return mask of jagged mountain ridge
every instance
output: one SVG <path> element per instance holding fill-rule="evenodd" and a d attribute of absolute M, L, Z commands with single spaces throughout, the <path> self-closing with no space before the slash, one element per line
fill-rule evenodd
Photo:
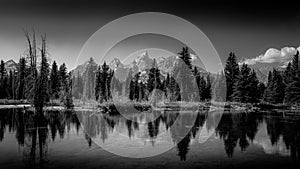
<path fill-rule="evenodd" d="M 151 68 L 154 59 L 149 56 L 148 52 L 142 52 L 139 56 L 130 63 L 129 64 L 125 64 L 117 58 L 115 58 L 108 64 L 115 72 L 115 76 L 121 80 L 124 81 L 128 75 L 129 69 L 133 69 L 132 70 L 134 74 L 140 71 Z M 255 70 L 258 78 L 261 81 L 266 83 L 267 79 L 268 73 L 274 69 L 284 70 L 283 65 L 282 63 L 257 63 L 253 65 L 249 65 L 249 67 Z M 179 62 L 179 60 L 178 56 L 170 55 L 172 56 L 161 57 L 156 60 L 157 61 L 157 65 L 163 75 L 166 75 L 167 72 L 172 72 L 173 70 Z M 88 65 L 88 61 L 81 65 L 78 65 L 73 71 L 72 69 L 73 75 L 77 76 L 77 71 L 82 76 L 85 70 Z M 208 75 L 208 72 L 202 68 L 198 66 L 199 71 L 204 75 Z M 197 65 L 195 63 L 199 62 L 199 58 L 192 60 L 192 65 Z M 98 64 L 94 62 L 92 63 L 98 66 Z M 196 56 L 191 56 L 194 57 Z"/>

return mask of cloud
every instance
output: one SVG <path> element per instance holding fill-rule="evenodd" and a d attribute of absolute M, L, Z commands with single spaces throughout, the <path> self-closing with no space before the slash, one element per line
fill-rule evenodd
<path fill-rule="evenodd" d="M 253 65 L 259 62 L 260 63 L 288 63 L 296 52 L 296 50 L 299 50 L 300 52 L 300 45 L 298 48 L 290 47 L 285 47 L 280 50 L 273 48 L 268 49 L 265 53 L 261 55 L 251 59 L 247 59 L 239 63 L 245 63 L 251 65 Z"/>
<path fill-rule="evenodd" d="M 191 60 L 193 61 L 197 59 L 198 57 L 194 54 L 190 54 Z"/>

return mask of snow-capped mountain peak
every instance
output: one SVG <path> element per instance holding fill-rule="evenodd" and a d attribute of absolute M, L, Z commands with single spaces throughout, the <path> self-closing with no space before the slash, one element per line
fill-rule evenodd
<path fill-rule="evenodd" d="M 154 60 L 150 58 L 149 55 L 147 51 L 144 52 L 139 55 L 138 56 L 136 60 L 135 61 L 139 71 L 147 69 L 151 67 L 153 61 Z"/>
<path fill-rule="evenodd" d="M 5 62 L 5 68 L 7 72 L 16 70 L 17 68 L 17 64 L 14 60 L 10 59 L 12 60 L 7 60 L 9 61 Z"/>
<path fill-rule="evenodd" d="M 109 65 L 111 69 L 112 68 L 114 70 L 116 70 L 118 68 L 123 68 L 124 66 L 125 65 L 121 63 L 121 62 L 118 58 L 114 58 L 110 63 Z"/>

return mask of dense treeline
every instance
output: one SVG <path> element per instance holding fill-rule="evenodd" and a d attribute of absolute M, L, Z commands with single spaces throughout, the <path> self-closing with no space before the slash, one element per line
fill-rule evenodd
<path fill-rule="evenodd" d="M 297 52 L 291 61 L 284 70 L 279 70 L 275 69 L 269 72 L 268 81 L 265 83 L 258 80 L 255 70 L 250 68 L 247 64 L 239 64 L 237 60 L 236 55 L 231 51 L 225 65 L 224 71 L 216 75 L 205 74 L 200 71 L 198 67 L 191 64 L 191 59 L 188 47 L 184 47 L 179 54 L 180 62 L 175 66 L 173 71 L 162 74 L 154 58 L 151 68 L 134 74 L 134 72 L 131 68 L 125 81 L 120 80 L 114 76 L 114 71 L 105 63 L 100 66 L 93 64 L 86 69 L 82 76 L 78 74 L 74 79 L 75 83 L 73 86 L 73 94 L 75 98 L 79 98 L 95 99 L 101 102 L 109 101 L 114 95 L 123 96 L 131 100 L 138 101 L 147 101 L 157 99 L 168 101 L 205 101 L 213 99 L 217 101 L 223 101 L 249 103 L 255 103 L 264 102 L 276 104 L 281 103 L 296 103 L 300 102 L 300 79 L 299 52 Z M 82 81 L 91 82 L 95 81 L 95 83 L 85 83 Z M 94 61 L 91 59 L 91 63 Z"/>
<path fill-rule="evenodd" d="M 37 111 L 41 111 L 41 109 L 53 99 L 62 99 L 60 100 L 67 108 L 72 107 L 72 83 L 71 77 L 67 70 L 65 63 L 61 65 L 58 70 L 56 62 L 54 61 L 50 70 L 50 68 L 48 55 L 46 47 L 46 36 L 41 36 L 41 48 L 38 49 L 36 44 L 35 33 L 30 37 L 29 33 L 25 31 L 25 35 L 27 42 L 28 48 L 26 57 L 20 57 L 16 70 L 11 71 L 7 72 L 5 66 L 5 62 L 1 59 L 0 70 L 0 99 L 28 100 L 29 102 L 33 104 Z"/>
<path fill-rule="evenodd" d="M 256 74 L 255 70 L 251 69 L 248 65 L 244 63 L 241 65 L 238 64 L 235 54 L 231 52 L 226 62 L 226 64 L 224 70 L 224 75 L 223 74 L 223 73 L 219 76 L 224 76 L 226 77 L 224 78 L 220 78 L 221 80 L 219 81 L 226 81 L 226 98 L 222 98 L 224 99 L 222 100 L 239 102 L 246 103 L 257 103 L 262 101 L 265 100 L 264 92 L 266 87 L 264 83 L 259 81 Z M 266 93 L 268 93 L 267 90 Z"/>
<path fill-rule="evenodd" d="M 85 72 L 95 72 L 94 98 L 100 102 L 104 102 L 110 100 L 113 95 L 124 96 L 130 100 L 139 102 L 146 101 L 151 101 L 155 102 L 160 101 L 200 101 L 210 100 L 212 97 L 212 88 L 210 75 L 204 76 L 202 75 L 196 66 L 192 66 L 190 54 L 186 46 L 179 54 L 180 60 L 179 64 L 175 68 L 173 72 L 169 72 L 163 76 L 159 69 L 156 61 L 154 58 L 150 69 L 142 70 L 133 75 L 133 71 L 131 68 L 125 81 L 120 80 L 114 76 L 114 72 L 105 62 L 97 68 L 88 67 Z M 74 88 L 79 91 L 80 86 L 84 90 L 87 88 L 81 83 L 81 79 L 85 79 L 90 82 L 93 82 L 93 78 L 84 76 L 83 78 L 78 74 L 75 80 L 75 84 Z M 93 97 L 88 97 L 84 94 L 83 98 L 91 99 Z M 76 96 L 80 98 L 80 94 Z"/>
<path fill-rule="evenodd" d="M 300 79 L 299 56 L 299 51 L 297 51 L 292 60 L 288 63 L 287 67 L 283 70 L 279 70 L 275 69 L 269 72 L 267 84 L 258 81 L 255 71 L 245 64 L 239 66 L 237 62 L 236 57 L 234 53 L 230 53 L 229 57 L 227 60 L 224 71 L 226 82 L 227 87 L 226 94 L 226 101 L 233 101 L 247 103 L 251 103 L 264 102 L 276 104 L 282 103 L 291 104 L 296 104 L 300 102 Z"/>
<path fill-rule="evenodd" d="M 178 54 L 180 59 L 171 72 L 161 72 L 155 59 L 153 61 L 151 68 L 141 71 L 135 72 L 132 67 L 129 71 L 125 80 L 121 80 L 114 76 L 114 71 L 105 62 L 98 66 L 91 57 L 83 73 L 77 72 L 68 72 L 65 64 L 58 66 L 54 60 L 50 67 L 46 44 L 46 36 L 41 36 L 41 48 L 37 48 L 34 32 L 31 38 L 25 31 L 28 48 L 26 57 L 20 57 L 16 70 L 6 71 L 5 62 L 1 59 L 0 68 L 0 99 L 29 100 L 36 108 L 40 108 L 52 100 L 59 100 L 70 108 L 73 104 L 72 98 L 89 100 L 93 99 L 102 103 L 111 100 L 114 96 L 139 102 L 146 101 L 207 101 L 211 100 L 250 103 L 266 102 L 275 104 L 282 103 L 286 103 L 291 104 L 300 102 L 300 79 L 299 52 L 297 52 L 284 70 L 279 70 L 275 69 L 269 72 L 267 83 L 260 82 L 257 77 L 256 72 L 246 64 L 239 65 L 236 56 L 233 52 L 230 53 L 223 71 L 216 75 L 201 72 L 198 67 L 191 64 L 191 56 L 188 47 L 184 47 Z"/>

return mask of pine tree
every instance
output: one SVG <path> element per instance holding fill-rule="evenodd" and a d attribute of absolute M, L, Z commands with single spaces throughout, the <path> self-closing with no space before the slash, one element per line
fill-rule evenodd
<path fill-rule="evenodd" d="M 102 81 L 101 76 L 102 78 L 101 66 L 98 66 L 98 69 L 96 73 L 96 77 L 95 90 L 95 98 L 98 102 L 98 100 L 100 96 L 101 84 L 101 79 Z"/>
<path fill-rule="evenodd" d="M 272 80 L 274 84 L 274 93 L 272 101 L 274 103 L 283 103 L 283 102 L 285 95 L 285 87 L 286 87 L 283 81 L 283 79 L 282 75 L 280 71 L 274 70 L 273 73 L 273 80 Z"/>
<path fill-rule="evenodd" d="M 114 76 L 114 71 L 110 69 L 108 65 L 107 65 L 105 61 L 102 66 L 99 66 L 96 75 L 95 93 L 96 100 L 99 100 L 100 98 L 100 102 L 107 101 L 112 98 L 111 92 L 111 88 L 112 80 Z M 113 83 L 115 83 L 114 81 Z"/>
<path fill-rule="evenodd" d="M 193 87 L 195 90 L 193 98 L 194 98 L 194 101 L 198 101 L 200 100 L 199 89 L 199 88 L 200 72 L 199 72 L 197 67 L 195 66 L 193 71 L 194 79 L 196 80 L 192 81 L 195 83 L 193 83 Z"/>
<path fill-rule="evenodd" d="M 135 89 L 136 83 L 136 79 L 134 78 L 132 78 L 129 85 L 129 99 L 131 100 L 135 100 L 135 91 L 136 93 Z"/>
<path fill-rule="evenodd" d="M 7 89 L 6 89 L 8 94 L 8 98 L 11 99 L 15 99 L 15 76 L 14 71 L 10 70 L 9 72 L 8 83 Z"/>
<path fill-rule="evenodd" d="M 63 103 L 66 108 L 69 109 L 74 107 L 73 101 L 72 90 L 72 76 L 70 71 L 69 73 L 66 80 L 67 85 L 64 88 L 62 94 L 63 92 L 62 96 L 63 94 Z"/>
<path fill-rule="evenodd" d="M 290 103 L 300 103 L 300 76 L 299 59 L 299 52 L 298 50 L 296 54 L 295 54 L 291 63 L 291 65 L 290 74 L 287 69 L 286 71 L 291 77 L 288 82 L 288 83 L 286 87 L 285 96 L 285 102 Z"/>
<path fill-rule="evenodd" d="M 5 63 L 2 59 L 1 61 L 0 68 L 0 94 L 1 92 L 0 99 L 2 99 L 7 98 L 8 94 L 6 88 L 7 90 L 7 83 L 8 81 L 7 72 L 5 68 Z"/>
<path fill-rule="evenodd" d="M 297 51 L 292 60 L 291 68 L 293 73 L 297 73 L 295 74 L 299 73 L 299 51 Z"/>
<path fill-rule="evenodd" d="M 179 58 L 181 58 L 188 67 L 188 68 L 192 69 L 191 58 L 188 47 L 183 47 L 181 52 L 177 53 L 179 54 Z"/>
<path fill-rule="evenodd" d="M 265 91 L 265 95 L 264 100 L 271 103 L 282 103 L 284 99 L 285 95 L 285 86 L 283 78 L 280 72 L 274 69 L 272 73 L 271 72 L 269 73 L 267 87 Z"/>
<path fill-rule="evenodd" d="M 141 73 L 139 71 L 133 78 L 131 81 L 130 86 L 129 99 L 132 100 L 136 101 L 140 100 L 140 94 L 139 81 L 139 77 Z"/>
<path fill-rule="evenodd" d="M 258 100 L 262 101 L 261 100 L 263 99 L 266 88 L 265 84 L 263 82 L 259 82 L 258 89 L 258 94 L 259 92 L 258 96 Z"/>
<path fill-rule="evenodd" d="M 258 86 L 258 82 L 255 71 L 250 69 L 247 64 L 243 64 L 240 69 L 240 73 L 236 82 L 234 86 L 233 95 L 232 95 L 234 100 L 238 102 L 247 103 L 254 103 L 258 101 L 258 95 L 257 97 L 258 91 L 257 93 Z"/>
<path fill-rule="evenodd" d="M 68 76 L 67 72 L 67 68 L 64 62 L 59 68 L 58 74 L 59 78 L 59 88 L 65 88 L 63 87 L 67 86 L 67 80 Z"/>
<path fill-rule="evenodd" d="M 26 59 L 23 57 L 21 57 L 19 61 L 18 68 L 18 80 L 17 95 L 17 99 L 24 99 L 25 97 L 25 86 L 26 70 Z"/>
<path fill-rule="evenodd" d="M 284 83 L 287 85 L 292 82 L 293 78 L 292 80 L 293 74 L 291 62 L 289 62 L 284 72 Z"/>
<path fill-rule="evenodd" d="M 274 88 L 273 77 L 272 71 L 269 71 L 267 85 L 264 93 L 264 97 L 263 100 L 267 102 L 270 102 L 274 94 L 272 93 L 274 93 L 273 88 Z"/>
<path fill-rule="evenodd" d="M 8 75 L 4 75 L 4 76 L 1 81 L 0 88 L 1 86 L 0 92 L 1 90 L 1 94 L 0 98 L 3 99 L 7 99 L 9 95 L 8 86 L 9 86 L 8 82 L 9 83 Z"/>
<path fill-rule="evenodd" d="M 3 79 L 7 74 L 5 67 L 5 63 L 2 59 L 1 61 L 0 68 L 0 80 L 4 80 Z"/>
<path fill-rule="evenodd" d="M 214 92 L 215 96 L 215 100 L 218 101 L 222 102 L 226 101 L 226 78 L 223 71 L 219 73 L 216 79 L 215 90 L 214 88 L 215 94 Z"/>
<path fill-rule="evenodd" d="M 232 96 L 234 88 L 234 86 L 237 81 L 239 74 L 239 68 L 238 63 L 237 63 L 235 54 L 232 51 L 229 55 L 228 59 L 227 59 L 224 71 L 225 72 L 226 82 L 227 89 L 226 98 L 227 101 L 232 101 Z"/>
<path fill-rule="evenodd" d="M 206 78 L 206 83 L 204 95 L 204 99 L 208 101 L 212 99 L 212 91 L 211 87 L 212 89 L 210 74 L 208 74 Z"/>
<path fill-rule="evenodd" d="M 95 74 L 97 70 L 97 66 L 94 61 L 93 58 L 89 58 L 91 59 L 88 62 L 87 67 L 83 75 L 84 85 L 83 93 L 83 97 L 86 99 L 92 99 L 95 95 L 95 79 L 96 75 Z"/>
<path fill-rule="evenodd" d="M 188 50 L 188 47 L 186 47 L 182 49 L 182 50 L 179 54 L 179 56 L 180 60 L 178 65 L 175 69 L 173 73 L 173 76 L 176 77 L 176 80 L 180 88 L 181 98 L 183 101 L 187 101 L 191 100 L 194 93 L 195 93 L 195 89 L 193 87 L 194 82 L 195 84 L 195 79 L 192 72 L 192 67 L 190 54 Z"/>
<path fill-rule="evenodd" d="M 255 103 L 259 102 L 260 97 L 259 88 L 259 79 L 258 81 L 256 73 L 253 69 L 250 74 L 249 85 L 249 101 L 247 102 L 251 103 Z"/>
<path fill-rule="evenodd" d="M 207 85 L 205 80 L 203 76 L 199 76 L 199 83 L 198 81 L 199 92 L 200 100 L 203 101 L 206 99 L 206 89 Z"/>
<path fill-rule="evenodd" d="M 155 89 L 161 89 L 161 84 L 162 86 L 160 79 L 160 71 L 157 67 L 157 64 L 155 59 L 154 58 L 151 69 L 149 70 L 147 84 L 147 88 L 149 92 L 151 92 Z"/>
<path fill-rule="evenodd" d="M 108 100 L 112 98 L 111 87 L 112 78 L 114 77 L 114 71 L 111 69 L 109 69 L 107 80 L 106 84 L 107 82 L 107 100 Z"/>
<path fill-rule="evenodd" d="M 100 82 L 100 96 L 102 101 L 107 101 L 108 99 L 108 94 L 109 88 L 108 90 L 109 83 L 108 85 L 109 71 L 109 66 L 105 63 L 107 62 L 104 62 L 101 69 L 102 71 L 100 78 L 101 79 Z"/>
<path fill-rule="evenodd" d="M 55 99 L 58 99 L 59 97 L 60 77 L 59 75 L 61 72 L 59 74 L 58 69 L 56 62 L 54 61 L 52 65 L 52 67 L 50 75 L 50 89 L 51 97 Z M 62 67 L 62 69 L 65 69 L 65 67 Z"/>

